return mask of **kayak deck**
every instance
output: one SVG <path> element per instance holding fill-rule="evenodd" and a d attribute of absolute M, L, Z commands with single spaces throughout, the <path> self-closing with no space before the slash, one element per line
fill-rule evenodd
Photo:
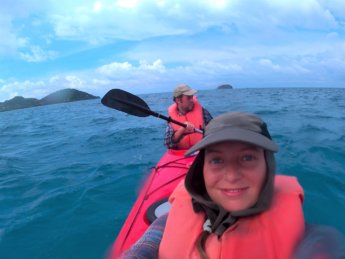
<path fill-rule="evenodd" d="M 150 224 L 150 216 L 147 215 L 148 211 L 152 210 L 152 206 L 154 206 L 160 201 L 165 202 L 179 182 L 184 179 L 187 172 L 195 157 L 195 156 L 184 157 L 185 150 L 167 150 L 167 151 L 160 160 L 150 174 L 144 185 L 125 222 L 121 229 L 113 247 L 111 251 L 110 258 L 115 258 L 128 249 L 142 236 Z"/>

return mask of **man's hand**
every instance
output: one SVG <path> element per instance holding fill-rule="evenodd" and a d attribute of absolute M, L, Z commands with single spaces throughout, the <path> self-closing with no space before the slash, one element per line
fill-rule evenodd
<path fill-rule="evenodd" d="M 193 124 L 189 122 L 185 122 L 186 126 L 186 128 L 184 128 L 184 134 L 188 134 L 193 133 L 195 132 L 195 128 Z"/>
<path fill-rule="evenodd" d="M 193 124 L 189 122 L 185 122 L 186 126 L 187 127 L 181 127 L 174 133 L 173 137 L 173 141 L 174 143 L 178 143 L 184 136 L 195 132 L 195 128 Z"/>

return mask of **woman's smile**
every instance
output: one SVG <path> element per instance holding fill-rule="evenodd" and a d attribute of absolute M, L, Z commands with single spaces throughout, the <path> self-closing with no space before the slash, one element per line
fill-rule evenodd
<path fill-rule="evenodd" d="M 219 190 L 226 196 L 233 197 L 237 197 L 243 195 L 248 189 L 248 187 L 244 187 L 240 188 L 223 188 Z"/>

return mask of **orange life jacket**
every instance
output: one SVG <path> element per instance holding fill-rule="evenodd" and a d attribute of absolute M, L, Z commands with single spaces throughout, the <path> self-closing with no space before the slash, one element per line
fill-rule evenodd
<path fill-rule="evenodd" d="M 220 258 L 226 258 L 255 259 L 259 258 L 272 259 L 292 259 L 296 247 L 302 238 L 304 231 L 304 219 L 302 205 L 304 195 L 303 190 L 295 177 L 281 176 L 276 176 L 274 196 L 270 209 L 257 215 L 241 218 L 233 225 L 226 230 L 221 237 L 211 233 L 206 241 L 205 250 L 209 258 L 213 259 Z M 159 257 L 164 259 L 171 258 L 187 259 L 200 258 L 196 245 L 197 240 L 202 231 L 205 218 L 204 213 L 195 213 L 192 208 L 191 197 L 187 192 L 182 181 L 170 198 L 172 205 L 169 214 L 159 250 Z"/>
<path fill-rule="evenodd" d="M 171 118 L 177 121 L 184 123 L 187 121 L 193 123 L 193 124 L 195 128 L 204 129 L 204 123 L 203 118 L 202 107 L 198 101 L 197 102 L 196 96 L 193 97 L 194 101 L 194 105 L 193 110 L 184 115 L 182 115 L 178 112 L 176 103 L 172 104 L 168 109 L 168 113 Z M 192 134 L 185 135 L 179 142 L 177 146 L 178 149 L 188 149 L 202 139 L 203 135 L 199 133 L 190 133 Z M 178 125 L 174 123 L 170 123 L 174 131 L 177 131 L 181 126 Z"/>

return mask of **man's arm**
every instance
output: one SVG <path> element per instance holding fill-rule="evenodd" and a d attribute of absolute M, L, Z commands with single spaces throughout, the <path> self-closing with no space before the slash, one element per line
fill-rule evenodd
<path fill-rule="evenodd" d="M 165 134 L 164 143 L 167 147 L 168 148 L 177 148 L 177 146 L 180 141 L 185 135 L 190 134 L 194 132 L 194 127 L 192 123 L 186 122 L 187 127 L 186 128 L 181 126 L 177 131 L 174 131 L 172 127 L 169 122 L 166 128 Z"/>
<path fill-rule="evenodd" d="M 169 122 L 166 127 L 164 141 L 164 145 L 169 149 L 173 149 L 177 147 L 177 142 L 176 144 L 173 140 L 174 131 L 171 125 L 170 124 Z"/>
<path fill-rule="evenodd" d="M 212 116 L 209 112 L 209 111 L 204 108 L 202 108 L 203 116 L 203 118 L 205 126 L 210 122 L 213 117 Z"/>

